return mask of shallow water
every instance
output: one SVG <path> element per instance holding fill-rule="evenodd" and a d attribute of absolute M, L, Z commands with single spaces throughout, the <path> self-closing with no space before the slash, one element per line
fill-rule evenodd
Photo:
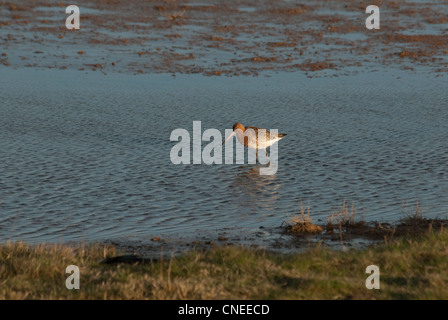
<path fill-rule="evenodd" d="M 367 220 L 395 221 L 404 215 L 403 203 L 413 208 L 417 200 L 429 216 L 446 216 L 448 212 L 448 107 L 447 78 L 396 70 L 330 78 L 310 78 L 296 73 L 281 73 L 268 77 L 206 77 L 202 75 L 140 75 L 85 73 L 80 72 L 3 68 L 0 78 L 0 240 L 55 241 L 106 240 L 130 237 L 141 238 L 161 235 L 194 237 L 197 233 L 238 227 L 241 233 L 263 227 L 277 227 L 300 209 L 300 201 L 310 206 L 312 219 L 324 219 L 345 201 L 354 205 Z M 185 128 L 191 133 L 194 120 L 202 120 L 202 128 L 230 129 L 235 122 L 272 129 L 289 135 L 279 143 L 279 169 L 275 176 L 259 176 L 256 165 L 172 165 L 169 152 L 176 143 L 170 141 L 171 130 Z"/>

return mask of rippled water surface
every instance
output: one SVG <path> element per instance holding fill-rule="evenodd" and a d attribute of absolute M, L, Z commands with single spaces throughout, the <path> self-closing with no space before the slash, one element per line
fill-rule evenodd
<path fill-rule="evenodd" d="M 445 216 L 448 212 L 448 100 L 447 79 L 404 73 L 399 76 L 383 72 L 346 77 L 311 79 L 291 73 L 279 74 L 269 77 L 222 77 L 151 75 L 145 76 L 88 74 L 77 72 L 10 70 L 0 73 L 0 240 L 57 241 L 80 240 L 104 240 L 125 237 L 148 237 L 154 235 L 193 235 L 198 232 L 238 227 L 249 230 L 261 226 L 278 226 L 298 209 L 301 201 L 310 206 L 313 219 L 324 219 L 345 201 L 354 205 L 368 220 L 395 221 L 403 215 L 402 203 L 412 208 L 417 200 L 430 216 Z M 202 129 L 217 128 L 223 133 L 236 122 L 272 129 L 289 135 L 279 143 L 279 169 L 275 176 L 259 176 L 256 165 L 172 165 L 169 152 L 176 143 L 169 140 L 172 129 L 183 128 L 191 132 L 194 120 L 202 120 Z"/>

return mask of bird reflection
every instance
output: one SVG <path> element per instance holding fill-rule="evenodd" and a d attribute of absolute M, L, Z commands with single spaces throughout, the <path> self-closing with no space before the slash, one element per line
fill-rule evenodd
<path fill-rule="evenodd" d="M 260 169 L 264 166 L 256 165 L 249 168 L 247 165 L 238 167 L 238 171 L 232 184 L 233 197 L 238 206 L 244 207 L 246 212 L 248 207 L 251 214 L 255 214 L 261 211 L 265 212 L 268 211 L 272 212 L 275 208 L 275 202 L 279 199 L 278 191 L 281 185 L 279 181 L 276 177 L 276 175 L 260 175 Z"/>

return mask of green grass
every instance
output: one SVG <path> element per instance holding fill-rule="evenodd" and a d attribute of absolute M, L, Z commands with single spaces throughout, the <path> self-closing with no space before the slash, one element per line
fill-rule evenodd
<path fill-rule="evenodd" d="M 0 299 L 448 299 L 448 231 L 430 232 L 412 239 L 403 239 L 366 249 L 353 249 L 345 252 L 313 247 L 302 253 L 284 255 L 236 247 L 218 247 L 202 252 L 193 251 L 168 259 L 147 264 L 127 264 L 105 265 L 99 263 L 106 256 L 116 255 L 115 249 L 98 244 L 73 246 L 63 245 L 46 245 L 30 246 L 23 243 L 8 243 L 0 246 Z M 66 266 L 74 264 L 80 268 L 80 290 L 67 290 L 64 281 L 69 275 L 65 273 Z M 365 272 L 366 267 L 373 264 L 380 268 L 380 290 L 367 290 L 364 282 L 368 276 Z"/>

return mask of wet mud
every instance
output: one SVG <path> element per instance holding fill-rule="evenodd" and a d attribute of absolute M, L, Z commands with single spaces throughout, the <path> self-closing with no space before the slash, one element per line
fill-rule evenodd
<path fill-rule="evenodd" d="M 240 0 L 196 2 L 190 1 L 89 0 L 78 4 L 80 9 L 81 25 L 80 30 L 68 30 L 65 26 L 66 15 L 64 2 L 40 0 L 36 1 L 25 0 L 18 3 L 10 1 L 0 1 L 1 18 L 0 23 L 0 68 L 16 68 L 25 67 L 91 70 L 99 72 L 148 73 L 198 73 L 206 75 L 256 75 L 282 71 L 307 73 L 310 77 L 318 74 L 334 76 L 365 71 L 372 71 L 381 66 L 410 70 L 423 70 L 436 75 L 448 71 L 448 1 L 434 3 L 402 1 L 377 1 L 361 2 L 353 0 L 335 1 L 250 1 Z M 368 16 L 365 12 L 367 6 L 372 4 L 380 6 L 380 30 L 369 30 L 364 26 Z"/>
<path fill-rule="evenodd" d="M 226 247 L 236 246 L 281 253 L 294 253 L 317 247 L 339 250 L 346 250 L 350 248 L 365 248 L 383 244 L 402 239 L 414 239 L 429 232 L 439 232 L 448 228 L 448 219 L 407 218 L 394 223 L 373 221 L 369 222 L 361 221 L 355 223 L 331 224 L 318 223 L 305 226 L 290 225 L 286 224 L 276 228 L 269 228 L 261 227 L 255 230 L 241 232 L 237 226 L 234 230 L 218 230 L 214 233 L 198 233 L 196 237 L 188 236 L 175 238 L 171 236 L 151 238 L 146 239 L 142 238 L 135 239 L 129 238 L 102 242 L 106 245 L 111 245 L 123 253 L 133 256 L 129 261 L 146 257 L 147 261 L 180 254 L 190 250 L 205 251 L 217 246 Z M 109 263 L 129 263 L 120 259 Z"/>

